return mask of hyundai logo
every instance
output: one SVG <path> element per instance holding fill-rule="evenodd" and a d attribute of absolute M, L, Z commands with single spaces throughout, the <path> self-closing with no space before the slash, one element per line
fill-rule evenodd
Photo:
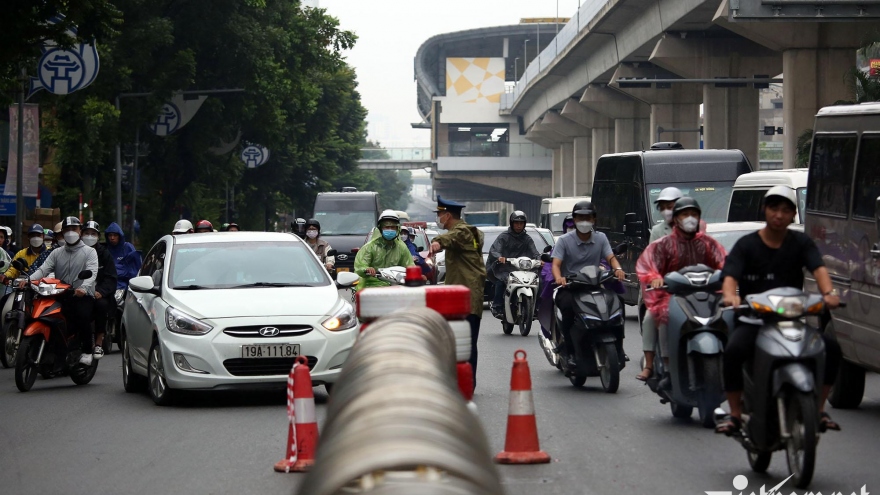
<path fill-rule="evenodd" d="M 260 329 L 259 328 L 259 333 L 261 336 L 268 337 L 272 337 L 276 336 L 280 334 L 280 330 L 278 328 L 274 327 L 264 327 Z"/>
<path fill-rule="evenodd" d="M 345 261 L 348 259 L 348 255 L 344 254 L 341 254 L 336 256 L 336 259 L 340 261 Z"/>

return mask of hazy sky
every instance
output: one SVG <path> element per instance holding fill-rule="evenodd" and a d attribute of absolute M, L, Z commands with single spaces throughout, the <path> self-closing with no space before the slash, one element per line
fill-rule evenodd
<path fill-rule="evenodd" d="M 355 32 L 359 38 L 354 49 L 346 54 L 348 62 L 356 69 L 363 104 L 369 110 L 368 121 L 369 137 L 389 147 L 429 146 L 430 131 L 411 129 L 411 123 L 420 121 L 416 103 L 416 88 L 413 65 L 416 52 L 423 42 L 434 35 L 483 27 L 518 24 L 521 17 L 555 17 L 558 7 L 559 17 L 570 17 L 577 11 L 580 0 L 320 0 L 320 7 L 326 8 L 329 14 L 339 19 L 341 28 Z"/>

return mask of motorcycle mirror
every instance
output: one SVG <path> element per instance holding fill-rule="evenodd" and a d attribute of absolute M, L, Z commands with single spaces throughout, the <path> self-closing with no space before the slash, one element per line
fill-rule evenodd
<path fill-rule="evenodd" d="M 334 249 L 330 249 L 326 254 L 326 256 L 336 256 L 337 252 L 338 251 Z"/>
<path fill-rule="evenodd" d="M 622 243 L 618 245 L 612 250 L 615 255 L 619 255 L 627 252 L 628 250 L 628 244 L 626 243 Z"/>
<path fill-rule="evenodd" d="M 93 272 L 89 270 L 85 270 L 81 272 L 80 272 L 77 279 L 84 280 L 91 278 Z"/>
<path fill-rule="evenodd" d="M 28 267 L 28 263 L 22 257 L 12 261 L 12 266 L 16 268 L 17 270 L 22 271 L 26 270 Z"/>
<path fill-rule="evenodd" d="M 543 249 L 543 253 L 548 253 L 552 252 L 553 248 L 553 246 L 548 246 L 550 245 L 544 247 L 546 248 Z"/>
<path fill-rule="evenodd" d="M 548 263 L 552 263 L 552 259 L 550 255 L 547 253 L 545 253 L 541 255 L 540 259 L 545 262 Z"/>

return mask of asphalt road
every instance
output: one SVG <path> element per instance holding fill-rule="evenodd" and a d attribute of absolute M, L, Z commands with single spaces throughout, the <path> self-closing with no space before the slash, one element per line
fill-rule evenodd
<path fill-rule="evenodd" d="M 146 394 L 127 394 L 122 390 L 120 353 L 114 352 L 103 359 L 93 383 L 79 388 L 66 378 L 38 381 L 29 393 L 18 393 L 11 370 L 0 370 L 0 494 L 186 493 L 191 494 L 293 494 L 304 475 L 274 473 L 271 466 L 283 457 L 287 431 L 284 393 L 237 394 L 233 393 L 189 394 L 173 407 L 156 407 Z M 498 466 L 507 494 L 653 494 L 700 495 L 707 491 L 734 491 L 733 478 L 741 473 L 751 480 L 745 493 L 758 492 L 763 483 L 768 490 L 788 476 L 783 454 L 776 453 L 766 476 L 750 473 L 744 451 L 737 443 L 700 427 L 696 420 L 675 420 L 642 383 L 635 380 L 639 344 L 637 322 L 628 320 L 626 350 L 633 360 L 624 371 L 617 394 L 604 394 L 596 377 L 579 390 L 545 361 L 534 333 L 527 337 L 503 335 L 498 322 L 485 313 L 480 342 L 480 363 L 475 401 L 493 451 L 503 449 L 511 365 L 514 351 L 523 347 L 529 354 L 541 447 L 553 457 L 552 464 L 529 466 Z M 864 484 L 869 492 L 880 491 L 880 441 L 880 377 L 872 374 L 868 379 L 866 397 L 860 409 L 852 411 L 830 410 L 844 430 L 823 435 L 812 492 L 856 494 Z M 323 423 L 327 396 L 316 387 L 319 424 Z M 782 493 L 789 494 L 794 488 L 784 485 Z"/>

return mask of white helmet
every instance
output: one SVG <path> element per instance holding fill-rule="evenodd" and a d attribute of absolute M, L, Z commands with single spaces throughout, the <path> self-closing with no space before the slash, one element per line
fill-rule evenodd
<path fill-rule="evenodd" d="M 776 185 L 778 186 L 771 187 L 764 196 L 764 203 L 766 204 L 768 199 L 774 196 L 783 198 L 787 200 L 796 208 L 797 206 L 797 198 L 795 192 L 792 188 L 786 186 L 780 185 Z"/>
<path fill-rule="evenodd" d="M 172 232 L 174 234 L 188 233 L 188 231 L 193 230 L 193 226 L 191 222 L 187 220 L 184 219 L 177 221 Z"/>
<path fill-rule="evenodd" d="M 684 196 L 681 190 L 675 187 L 667 187 L 660 191 L 658 198 L 654 201 L 655 205 L 662 201 L 675 201 L 679 199 Z"/>
<path fill-rule="evenodd" d="M 399 216 L 395 210 L 387 209 L 382 212 L 377 222 L 377 226 L 381 227 L 382 221 L 393 221 L 400 224 L 400 220 Z"/>

